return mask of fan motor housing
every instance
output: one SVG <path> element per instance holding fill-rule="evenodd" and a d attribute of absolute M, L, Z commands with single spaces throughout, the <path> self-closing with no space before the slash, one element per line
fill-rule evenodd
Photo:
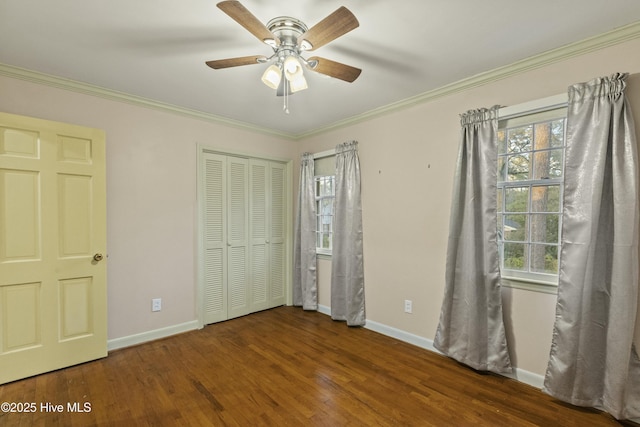
<path fill-rule="evenodd" d="M 277 37 L 280 41 L 281 45 L 290 46 L 297 46 L 299 36 L 305 33 L 309 28 L 301 21 L 295 18 L 284 16 L 271 19 L 266 25 L 269 31 Z"/>

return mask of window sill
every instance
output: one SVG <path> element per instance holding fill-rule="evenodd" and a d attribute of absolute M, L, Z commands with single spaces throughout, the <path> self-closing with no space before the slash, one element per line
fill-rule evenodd
<path fill-rule="evenodd" d="M 525 279 L 505 276 L 501 277 L 501 286 L 506 287 L 530 291 L 548 294 L 552 294 L 557 295 L 558 289 L 557 284 L 552 284 L 539 281 Z"/>

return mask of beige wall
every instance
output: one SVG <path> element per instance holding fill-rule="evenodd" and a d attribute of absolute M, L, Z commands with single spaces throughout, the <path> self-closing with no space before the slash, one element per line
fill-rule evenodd
<path fill-rule="evenodd" d="M 375 119 L 345 127 L 305 139 L 299 151 L 319 152 L 332 148 L 339 143 L 354 139 L 359 141 L 362 181 L 366 304 L 367 319 L 432 340 L 435 334 L 443 295 L 445 256 L 453 175 L 459 139 L 459 114 L 473 108 L 513 105 L 566 92 L 568 85 L 617 72 L 640 73 L 640 40 L 634 40 L 458 93 Z M 557 296 L 517 289 L 503 288 L 504 313 L 513 362 L 518 368 L 540 375 L 544 374 L 549 352 Z M 321 260 L 318 267 L 320 304 L 330 307 L 330 260 Z M 629 92 L 635 103 L 637 121 L 640 125 L 640 74 L 630 78 Z M 404 314 L 404 299 L 413 300 L 413 314 Z"/>
<path fill-rule="evenodd" d="M 104 129 L 106 133 L 107 173 L 108 315 L 108 338 L 116 339 L 196 320 L 195 300 L 196 288 L 196 168 L 197 144 L 238 152 L 247 152 L 290 160 L 297 155 L 297 143 L 290 141 L 146 108 L 8 78 L 0 77 L 0 111 Z M 163 298 L 162 312 L 151 313 L 151 298 Z"/>
<path fill-rule="evenodd" d="M 146 108 L 0 76 L 0 111 L 101 128 L 107 132 L 108 204 L 108 251 L 109 339 L 115 339 L 195 320 L 196 218 L 196 143 L 218 148 L 296 160 L 293 189 L 297 189 L 297 160 L 303 151 L 321 152 L 347 140 L 358 139 L 362 174 L 366 299 L 367 319 L 431 340 L 434 336 L 443 294 L 445 256 L 453 173 L 458 144 L 459 114 L 469 109 L 497 104 L 512 105 L 565 92 L 568 85 L 621 70 L 640 74 L 640 40 L 634 40 L 418 105 L 295 142 Z M 503 292 L 507 329 L 515 363 L 521 369 L 541 375 L 546 367 L 555 307 L 555 295 L 505 288 Z M 330 260 L 319 260 L 319 303 L 329 307 L 329 282 Z M 636 104 L 636 118 L 640 124 L 640 79 L 634 75 L 629 89 Z M 150 300 L 156 297 L 164 298 L 161 313 L 150 312 Z M 403 300 L 413 300 L 413 314 L 403 314 Z"/>

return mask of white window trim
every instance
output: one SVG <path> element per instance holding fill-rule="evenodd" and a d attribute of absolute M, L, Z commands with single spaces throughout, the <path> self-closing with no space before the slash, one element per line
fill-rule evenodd
<path fill-rule="evenodd" d="M 329 257 L 329 259 L 332 255 L 332 251 L 325 249 L 316 248 L 316 254 L 321 256 L 324 257 Z"/>
<path fill-rule="evenodd" d="M 568 103 L 568 93 L 560 94 L 507 107 L 503 107 L 498 110 L 498 120 L 504 120 L 514 117 L 528 115 L 556 109 L 566 107 Z M 513 277 L 505 275 L 501 277 L 501 284 L 506 287 L 521 289 L 544 293 L 557 294 L 557 284 L 550 284 L 547 282 L 519 277 Z"/>
<path fill-rule="evenodd" d="M 326 157 L 335 156 L 336 152 L 336 150 L 334 149 L 330 149 L 332 150 L 329 150 L 313 154 L 313 156 L 314 160 Z"/>
<path fill-rule="evenodd" d="M 566 107 L 568 102 L 568 95 L 566 93 L 519 104 L 507 107 L 503 107 L 498 110 L 498 119 L 503 120 L 517 116 L 526 115 Z"/>

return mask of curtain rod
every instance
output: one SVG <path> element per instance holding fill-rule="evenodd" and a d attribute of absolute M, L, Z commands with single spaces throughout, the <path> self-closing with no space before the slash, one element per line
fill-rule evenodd
<path fill-rule="evenodd" d="M 498 119 L 502 120 L 516 116 L 522 115 L 525 113 L 529 114 L 552 110 L 558 108 L 566 107 L 568 102 L 568 94 L 566 93 L 561 94 L 507 107 L 503 107 L 498 110 Z"/>

